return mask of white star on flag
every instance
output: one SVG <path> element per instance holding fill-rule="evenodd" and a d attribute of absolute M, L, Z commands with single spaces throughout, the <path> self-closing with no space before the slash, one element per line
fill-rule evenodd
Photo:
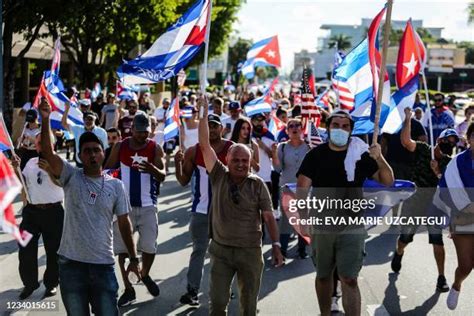
<path fill-rule="evenodd" d="M 271 50 L 267 51 L 269 52 L 266 52 L 267 55 L 272 58 L 275 58 L 275 51 Z"/>
<path fill-rule="evenodd" d="M 411 58 L 409 62 L 403 63 L 403 66 L 407 68 L 407 72 L 406 77 L 408 77 L 414 74 L 415 72 L 415 68 L 418 62 L 415 58 L 414 54 L 412 52 Z"/>
<path fill-rule="evenodd" d="M 146 161 L 148 160 L 147 157 L 142 156 L 138 156 L 138 152 L 137 154 L 136 152 L 134 156 L 131 156 L 132 160 L 132 164 L 138 163 L 139 165 L 142 161 Z"/>

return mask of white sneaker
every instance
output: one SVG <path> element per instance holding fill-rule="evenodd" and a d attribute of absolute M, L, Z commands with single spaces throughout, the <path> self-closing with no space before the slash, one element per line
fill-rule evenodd
<path fill-rule="evenodd" d="M 447 297 L 447 307 L 451 310 L 455 310 L 457 306 L 460 292 L 456 290 L 453 288 L 451 288 Z"/>
<path fill-rule="evenodd" d="M 339 303 L 338 302 L 339 298 L 337 297 L 332 297 L 331 312 L 334 312 L 335 313 L 340 311 L 339 307 Z"/>

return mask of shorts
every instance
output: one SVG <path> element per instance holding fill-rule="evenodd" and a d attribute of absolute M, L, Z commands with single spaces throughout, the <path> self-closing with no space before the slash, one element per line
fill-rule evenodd
<path fill-rule="evenodd" d="M 441 229 L 433 226 L 427 226 L 429 237 L 429 244 L 438 245 L 443 246 L 444 244 L 443 240 L 442 231 Z M 399 240 L 404 243 L 407 244 L 411 243 L 416 232 L 419 226 L 402 226 L 401 229 L 401 233 L 399 237 Z"/>
<path fill-rule="evenodd" d="M 133 234 L 138 231 L 139 236 L 137 248 L 137 251 L 150 254 L 155 254 L 157 249 L 158 225 L 157 209 L 156 206 L 147 206 L 145 207 L 132 207 L 129 217 L 131 221 Z M 118 225 L 118 221 L 115 221 L 113 230 L 114 234 L 113 242 L 114 252 L 116 255 L 125 253 L 129 253 L 122 239 Z"/>
<path fill-rule="evenodd" d="M 312 257 L 318 278 L 326 278 L 331 277 L 336 266 L 339 276 L 356 279 L 362 267 L 365 254 L 365 240 L 368 236 L 364 228 L 351 233 L 319 233 L 313 234 L 311 243 L 312 249 Z"/>

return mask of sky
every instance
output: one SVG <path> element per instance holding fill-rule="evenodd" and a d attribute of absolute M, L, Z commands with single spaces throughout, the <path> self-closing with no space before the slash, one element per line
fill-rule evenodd
<path fill-rule="evenodd" d="M 386 1 L 379 0 L 294 0 L 248 0 L 242 6 L 238 14 L 238 20 L 234 25 L 234 36 L 250 39 L 255 41 L 278 34 L 283 71 L 288 72 L 293 68 L 293 54 L 303 49 L 315 52 L 318 37 L 326 35 L 327 31 L 319 29 L 322 24 L 350 24 L 359 25 L 362 18 L 373 18 L 382 8 Z M 392 12 L 392 20 L 406 20 L 410 17 L 414 20 L 423 20 L 424 27 L 443 27 L 442 36 L 447 39 L 474 41 L 474 25 L 467 25 L 467 7 L 470 0 L 395 0 Z"/>

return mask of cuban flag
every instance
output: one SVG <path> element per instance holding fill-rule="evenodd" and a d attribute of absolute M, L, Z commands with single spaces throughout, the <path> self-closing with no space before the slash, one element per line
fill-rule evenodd
<path fill-rule="evenodd" d="M 443 176 L 440 181 L 433 199 L 433 205 L 430 211 L 430 216 L 441 216 L 446 218 L 446 223 L 449 224 L 449 219 L 457 215 L 474 201 L 474 178 L 471 173 L 472 167 L 472 163 L 471 150 L 468 149 L 460 153 L 451 159 L 447 166 Z M 464 225 L 456 225 L 456 232 L 474 233 L 474 223 Z"/>
<path fill-rule="evenodd" d="M 272 82 L 261 97 L 254 99 L 249 102 L 244 106 L 245 112 L 248 117 L 258 114 L 269 113 L 272 111 L 272 105 L 273 101 L 271 95 L 274 90 L 275 86 L 278 81 L 278 76 Z"/>
<path fill-rule="evenodd" d="M 3 115 L 0 111 L 0 151 L 2 152 L 7 150 L 12 149 L 12 143 L 7 129 L 3 118 Z"/>
<path fill-rule="evenodd" d="M 126 85 L 121 82 L 117 80 L 116 85 L 116 95 L 118 99 L 123 100 L 133 100 L 137 101 L 138 97 L 137 93 L 140 89 L 138 85 L 134 85 L 130 86 Z"/>
<path fill-rule="evenodd" d="M 101 86 L 99 82 L 96 82 L 93 89 L 90 94 L 90 99 L 93 100 L 97 99 L 98 96 L 101 92 L 102 91 Z"/>
<path fill-rule="evenodd" d="M 205 42 L 207 24 L 209 23 L 210 11 L 210 0 L 200 0 L 195 2 L 189 10 L 184 13 L 165 33 L 161 35 L 145 53 L 132 60 L 124 62 L 117 71 L 118 76 L 126 84 L 156 83 L 173 77 L 191 61 Z"/>
<path fill-rule="evenodd" d="M 401 40 L 398 54 L 396 70 L 396 79 L 398 90 L 392 96 L 391 110 L 382 128 L 382 132 L 393 134 L 399 131 L 405 118 L 404 109 L 408 107 L 412 108 L 415 102 L 415 99 L 419 84 L 419 72 L 424 68 L 426 60 L 426 50 L 422 41 L 414 29 L 410 19 L 407 24 Z"/>
<path fill-rule="evenodd" d="M 32 237 L 32 234 L 26 231 L 21 231 L 17 225 L 14 211 L 12 203 L 16 197 L 21 191 L 21 185 L 20 181 L 15 174 L 8 160 L 3 153 L 0 153 L 0 226 L 3 232 L 11 234 L 21 246 L 25 247 Z"/>
<path fill-rule="evenodd" d="M 184 108 L 180 111 L 180 117 L 185 119 L 189 118 L 192 118 L 192 115 L 193 107 L 188 106 Z"/>
<path fill-rule="evenodd" d="M 319 95 L 315 101 L 315 104 L 327 110 L 329 109 L 329 94 L 328 94 L 330 89 L 328 88 L 327 88 Z"/>
<path fill-rule="evenodd" d="M 164 141 L 166 142 L 172 139 L 178 135 L 179 133 L 179 128 L 181 124 L 180 119 L 180 112 L 178 98 L 175 98 L 166 112 L 166 114 L 164 132 Z"/>
<path fill-rule="evenodd" d="M 333 79 L 333 87 L 339 91 L 339 96 L 341 108 L 349 110 L 355 122 L 354 135 L 373 133 L 376 96 L 378 88 L 378 76 L 380 65 L 380 53 L 378 50 L 378 44 L 377 35 L 381 20 L 385 11 L 385 7 L 373 20 L 369 29 L 368 37 L 365 39 L 344 57 L 340 65 L 334 70 Z M 384 82 L 380 121 L 380 126 L 382 126 L 390 110 L 391 99 L 390 92 L 390 84 L 387 73 Z"/>
<path fill-rule="evenodd" d="M 250 49 L 247 54 L 247 59 L 244 63 L 241 69 L 243 75 L 248 79 L 254 78 L 255 72 L 255 67 L 262 66 L 272 66 L 277 68 L 281 67 L 281 61 L 279 49 L 278 36 L 274 36 L 261 40 L 253 45 Z"/>
<path fill-rule="evenodd" d="M 280 131 L 282 131 L 285 127 L 285 125 L 283 121 L 282 121 L 276 116 L 275 111 L 272 111 L 272 112 L 268 126 L 268 130 L 273 134 L 275 139 L 276 139 Z"/>
<path fill-rule="evenodd" d="M 41 98 L 43 97 L 47 99 L 52 108 L 52 112 L 50 117 L 51 127 L 54 129 L 63 129 L 61 122 L 65 107 L 66 102 L 70 103 L 71 105 L 68 116 L 68 124 L 83 125 L 83 116 L 81 111 L 77 107 L 77 103 L 70 99 L 64 94 L 65 88 L 59 76 L 61 48 L 60 42 L 60 38 L 58 38 L 55 43 L 55 49 L 53 57 L 51 70 L 44 72 L 39 89 L 34 100 L 33 107 L 38 108 Z"/>

